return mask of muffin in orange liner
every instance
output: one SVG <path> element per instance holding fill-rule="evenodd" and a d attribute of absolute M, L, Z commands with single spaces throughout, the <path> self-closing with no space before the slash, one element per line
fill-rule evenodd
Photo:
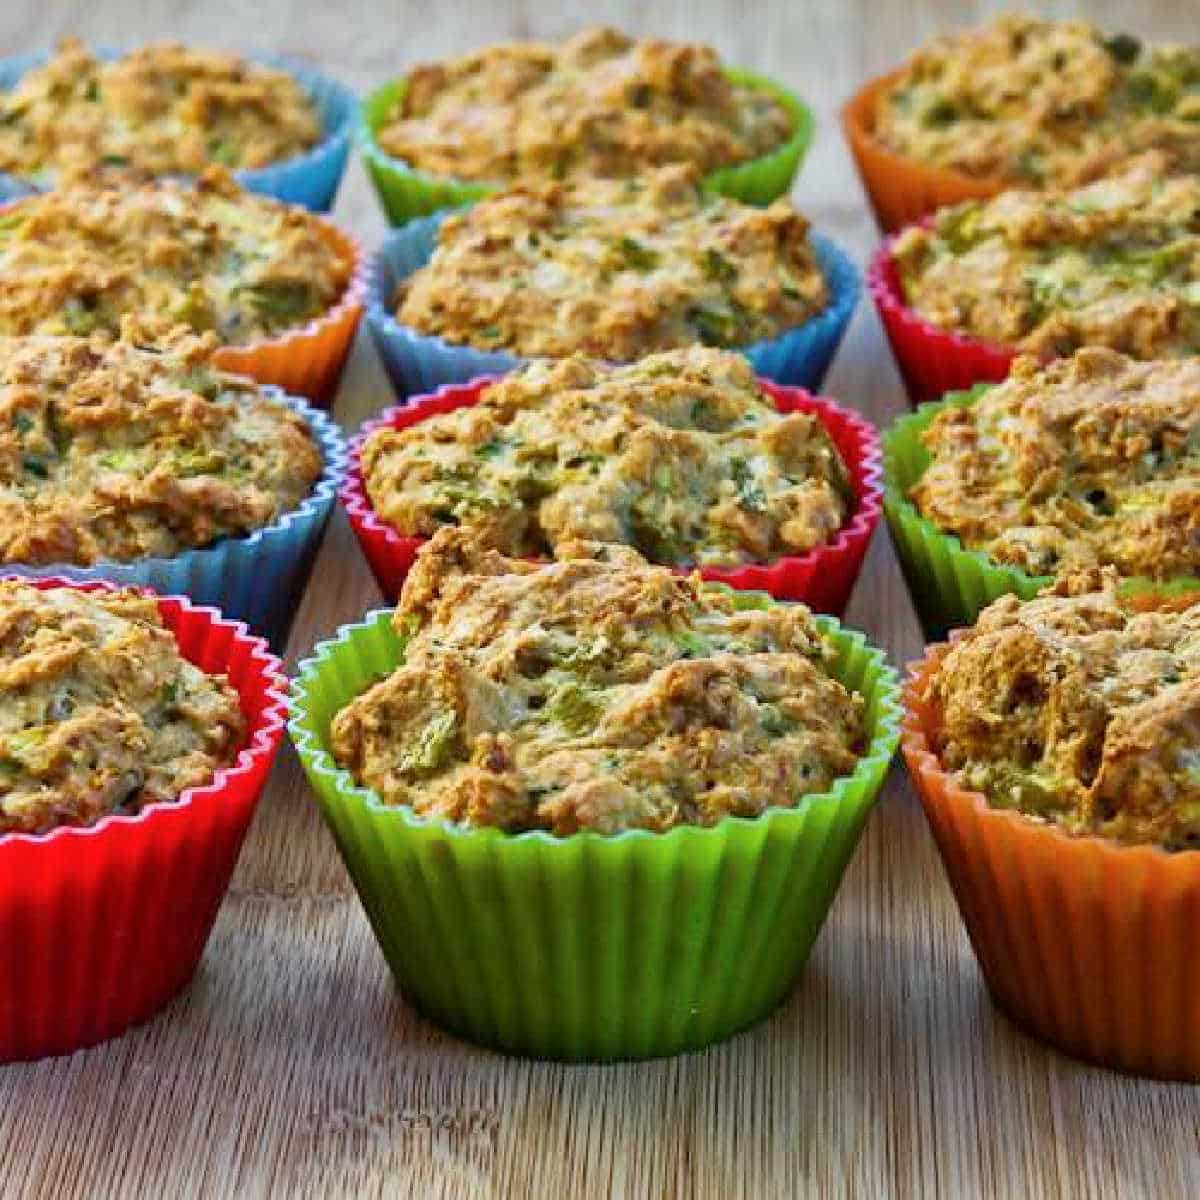
<path fill-rule="evenodd" d="M 957 170 L 928 165 L 888 149 L 874 135 L 878 101 L 903 73 L 901 69 L 871 80 L 848 101 L 842 111 L 843 130 L 879 224 L 885 233 L 892 233 L 943 206 L 973 199 L 989 199 L 1009 187 L 1003 180 L 972 176 Z"/>
<path fill-rule="evenodd" d="M 324 237 L 341 254 L 349 257 L 353 265 L 350 280 L 339 302 L 323 314 L 297 329 L 286 331 L 276 337 L 240 346 L 225 346 L 215 351 L 214 362 L 220 368 L 249 376 L 264 384 L 273 384 L 288 392 L 300 395 L 323 407 L 331 404 L 365 306 L 367 260 L 359 241 L 326 219 L 309 214 L 320 226 Z"/>
<path fill-rule="evenodd" d="M 1158 1078 L 1200 1081 L 1200 851 L 1168 852 L 1154 845 L 1125 845 L 1096 836 L 1070 834 L 1015 811 L 991 807 L 983 794 L 962 788 L 933 752 L 942 718 L 927 694 L 930 679 L 959 634 L 949 642 L 930 646 L 922 660 L 911 665 L 903 696 L 902 751 L 932 830 L 984 978 L 997 1005 L 1021 1027 L 1067 1053 L 1107 1067 Z"/>

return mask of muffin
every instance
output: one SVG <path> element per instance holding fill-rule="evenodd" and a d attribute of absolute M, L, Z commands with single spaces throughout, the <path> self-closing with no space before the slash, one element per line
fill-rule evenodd
<path fill-rule="evenodd" d="M 712 825 L 729 815 L 756 817 L 770 804 L 792 805 L 852 771 L 864 737 L 863 702 L 829 674 L 830 650 L 801 605 L 739 613 L 730 593 L 709 590 L 647 563 L 635 552 L 611 545 L 565 543 L 558 562 L 542 567 L 479 545 L 471 530 L 436 534 L 407 582 L 394 621 L 407 638 L 404 665 L 342 709 L 331 725 L 331 746 L 337 762 L 387 803 L 471 826 L 496 826 L 510 833 L 541 828 L 562 836 L 586 829 L 608 834 L 631 828 L 662 832 L 681 824 Z"/>
<path fill-rule="evenodd" d="M 118 1035 L 155 1014 L 187 985 L 197 968 L 281 737 L 285 715 L 280 664 L 242 625 L 183 599 L 122 590 L 101 582 L 4 578 L 0 582 L 0 922 L 6 954 L 29 969 L 0 972 L 0 1063 L 64 1054 Z M 94 986 L 79 984 L 83 967 Z"/>
<path fill-rule="evenodd" d="M 716 51 L 706 46 L 632 37 L 607 27 L 585 29 L 559 45 L 529 42 L 492 46 L 446 62 L 418 66 L 409 73 L 403 95 L 375 133 L 380 148 L 417 169 L 462 180 L 490 183 L 587 177 L 629 178 L 671 162 L 691 164 L 701 173 L 747 161 L 773 151 L 792 134 L 793 118 L 773 95 L 727 77 Z"/>
<path fill-rule="evenodd" d="M 993 196 L 1009 187 L 1070 189 L 1122 169 L 1132 159 L 1148 151 L 1160 151 L 1172 171 L 1194 174 L 1200 166 L 1200 48 L 1178 45 L 1146 46 L 1128 33 L 1107 34 L 1087 22 L 1005 14 L 983 29 L 945 35 L 918 51 L 904 68 L 870 82 L 848 104 L 843 115 L 846 133 L 871 200 L 885 230 L 892 231 L 944 205 Z"/>
<path fill-rule="evenodd" d="M 1029 602 L 1005 595 L 984 610 L 976 625 L 948 644 L 934 646 L 915 668 L 905 698 L 904 751 L 987 983 L 997 1003 L 1025 1028 L 1067 1052 L 1119 1069 L 1165 1078 L 1200 1080 L 1200 1011 L 1195 1004 L 1196 908 L 1200 900 L 1200 668 L 1200 609 L 1197 598 L 1118 590 L 1116 573 L 1091 571 L 1068 577 Z"/>
<path fill-rule="evenodd" d="M 1200 358 L 1141 363 L 1107 350 L 1091 348 L 1042 368 L 1031 358 L 1019 358 L 1009 380 L 986 390 L 972 405 L 943 405 L 920 435 L 930 462 L 907 494 L 919 513 L 944 533 L 956 536 L 963 546 L 1034 576 L 1067 574 L 1099 566 L 1112 566 L 1124 577 L 1142 577 L 1160 582 L 1200 574 Z"/>
<path fill-rule="evenodd" d="M 49 61 L 26 72 L 10 90 L 0 92 L 0 171 L 32 182 L 49 183 L 96 170 L 126 169 L 153 174 L 198 174 L 215 162 L 231 169 L 264 167 L 305 153 L 323 137 L 321 115 L 312 98 L 290 74 L 250 62 L 234 54 L 187 48 L 173 41 L 148 45 L 117 58 L 101 60 L 77 38 L 64 38 Z"/>
<path fill-rule="evenodd" d="M 394 298 L 396 319 L 405 326 L 448 342 L 521 355 L 563 357 L 577 352 L 623 362 L 697 342 L 730 348 L 776 336 L 815 317 L 829 304 L 829 291 L 808 236 L 808 221 L 784 200 L 762 209 L 702 193 L 692 168 L 667 167 L 627 181 L 589 180 L 521 186 L 444 219 L 431 260 L 402 283 Z"/>
<path fill-rule="evenodd" d="M 632 546 L 652 562 L 670 565 L 731 566 L 805 552 L 832 539 L 855 505 L 855 495 L 846 466 L 820 419 L 810 412 L 779 413 L 741 355 L 693 347 L 650 356 L 628 366 L 612 366 L 579 357 L 538 361 L 488 387 L 477 404 L 426 419 L 405 429 L 378 428 L 366 438 L 360 455 L 365 488 L 376 514 L 403 536 L 430 536 L 444 525 L 470 525 L 495 546 L 515 555 L 545 557 L 566 542 L 583 539 Z"/>
<path fill-rule="evenodd" d="M 125 342 L 66 337 L 0 337 L 0 564 L 64 564 L 89 566 L 101 560 L 117 561 L 171 555 L 262 529 L 301 504 L 323 472 L 323 457 L 303 416 L 267 395 L 254 382 L 215 370 L 209 362 L 214 340 L 178 333 L 167 350 L 156 351 Z"/>
<path fill-rule="evenodd" d="M 705 1045 L 763 1017 L 785 995 L 802 968 L 885 772 L 894 744 L 895 702 L 883 656 L 831 620 L 650 566 L 630 548 L 571 543 L 549 565 L 511 559 L 460 529 L 442 529 L 422 551 L 396 611 L 375 613 L 318 648 L 293 685 L 292 736 L 389 963 L 407 998 L 436 1020 L 468 1038 L 518 1053 L 578 1059 L 648 1057 Z"/>
<path fill-rule="evenodd" d="M 906 305 L 919 317 L 942 330 L 1044 357 L 1065 354 L 1081 346 L 1104 346 L 1143 359 L 1194 355 L 1200 348 L 1200 240 L 1194 217 L 1200 206 L 1200 177 L 1162 178 L 1161 159 L 1152 156 L 1122 174 L 1075 190 L 1013 191 L 986 202 L 973 202 L 940 211 L 927 226 L 907 228 L 890 246 Z"/>
<path fill-rule="evenodd" d="M 146 804 L 176 800 L 184 790 L 207 782 L 218 767 L 231 763 L 244 738 L 245 724 L 236 693 L 223 679 L 209 676 L 183 658 L 171 632 L 163 626 L 154 598 L 128 591 L 41 590 L 16 579 L 0 579 L 0 684 L 0 837 L 13 832 L 40 834 L 63 825 L 88 825 L 111 813 L 139 811 Z"/>

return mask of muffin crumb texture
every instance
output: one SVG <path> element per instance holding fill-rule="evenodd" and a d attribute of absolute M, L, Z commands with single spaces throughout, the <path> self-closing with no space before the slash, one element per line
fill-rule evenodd
<path fill-rule="evenodd" d="M 176 800 L 185 789 L 206 784 L 218 768 L 232 763 L 244 738 L 246 724 L 235 693 L 221 677 L 210 677 L 183 658 L 170 631 L 162 623 L 155 600 L 130 591 L 82 592 L 65 588 L 41 590 L 16 580 L 0 580 L 0 833 L 45 833 L 57 827 L 88 825 L 112 813 L 135 813 L 147 804 Z"/>
<path fill-rule="evenodd" d="M 531 356 L 563 357 L 576 352 L 610 360 L 630 361 L 652 352 L 694 344 L 736 348 L 777 335 L 808 320 L 829 305 L 828 291 L 808 236 L 809 222 L 785 199 L 760 208 L 702 192 L 693 168 L 675 166 L 648 172 L 638 179 L 520 185 L 444 218 L 431 261 L 403 282 L 394 299 L 399 322 L 452 343 Z"/>
<path fill-rule="evenodd" d="M 10 91 L 0 93 L 0 171 L 45 184 L 59 183 L 90 171 L 199 174 L 212 163 L 238 169 L 262 167 L 301 154 L 320 141 L 320 113 L 301 85 L 285 72 L 254 64 L 234 54 L 188 48 L 172 41 L 148 45 L 108 62 L 100 59 L 77 38 L 65 38 L 47 63 L 29 70 Z"/>
<path fill-rule="evenodd" d="M 892 249 L 906 305 L 938 327 L 1045 357 L 1066 354 L 1081 346 L 1103 346 L 1143 359 L 1197 355 L 1200 345 L 1200 176 L 1164 177 L 1162 160 L 1152 154 L 1119 175 L 1076 190 L 1012 191 L 986 202 L 974 201 L 940 210 L 926 226 L 911 227 L 898 237 Z"/>
<path fill-rule="evenodd" d="M 682 161 L 706 172 L 765 155 L 792 136 L 792 118 L 771 94 L 730 81 L 711 47 L 652 39 L 633 39 L 615 29 L 600 27 L 582 31 L 560 45 L 529 42 L 492 46 L 454 60 L 419 66 L 408 75 L 401 101 L 376 134 L 383 150 L 422 170 L 462 180 L 499 183 L 520 178 L 562 179 L 574 176 L 629 177 L 651 167 Z"/>
<path fill-rule="evenodd" d="M 337 762 L 390 805 L 408 805 L 418 815 L 515 832 L 540 829 L 564 836 L 584 829 L 609 834 L 631 829 L 664 831 L 680 825 L 713 825 L 727 816 L 756 817 L 772 806 L 790 807 L 852 772 L 864 740 L 864 702 L 830 675 L 832 651 L 806 608 L 794 604 L 740 609 L 734 594 L 650 565 L 628 548 L 581 543 L 560 547 L 557 562 L 544 566 L 508 558 L 460 530 L 446 529 L 424 549 L 406 583 L 393 621 L 407 645 L 402 665 L 347 705 L 332 721 L 331 744 Z"/>
<path fill-rule="evenodd" d="M 847 469 L 818 417 L 807 412 L 779 413 L 742 355 L 696 347 L 647 357 L 636 364 L 615 367 L 579 358 L 535 362 L 488 388 L 477 403 L 401 429 L 379 429 L 365 441 L 362 458 L 365 486 L 376 514 L 404 536 L 429 536 L 445 525 L 469 525 L 494 546 L 514 555 L 546 557 L 566 541 L 585 540 L 629 545 L 657 564 L 730 566 L 806 552 L 834 537 L 855 502 Z"/>
<path fill-rule="evenodd" d="M 930 683 L 930 695 L 940 712 L 937 753 L 963 786 L 982 792 L 994 807 L 1012 808 L 1076 834 L 1094 834 L 1126 843 L 1156 844 L 1173 851 L 1200 847 L 1200 604 L 1181 598 L 1158 609 L 1118 595 L 1115 577 L 1091 572 L 1072 577 L 1025 604 L 1010 594 L 993 603 L 944 657 Z"/>
<path fill-rule="evenodd" d="M 874 135 L 891 150 L 920 162 L 1024 186 L 1071 186 L 1107 175 L 1146 150 L 1161 151 L 1172 169 L 1189 173 L 1200 171 L 1200 47 L 1183 45 L 1148 46 L 1127 33 L 1108 34 L 1084 20 L 1048 20 L 1021 14 L 1004 14 L 984 28 L 941 36 L 917 52 L 880 98 L 875 116 Z"/>
<path fill-rule="evenodd" d="M 0 563 L 89 566 L 99 561 L 169 556 L 264 527 L 298 506 L 323 471 L 322 455 L 302 417 L 266 395 L 253 381 L 214 370 L 208 361 L 215 342 L 178 331 L 159 337 L 168 348 L 160 352 L 102 338 L 0 337 Z M 127 322 L 127 335 L 137 337 L 137 326 Z"/>
<path fill-rule="evenodd" d="M 0 334 L 86 335 L 98 331 L 117 335 L 123 315 L 186 325 L 196 332 L 213 332 L 222 345 L 241 345 L 301 327 L 337 304 L 349 284 L 353 264 L 327 234 L 320 220 L 302 209 L 242 191 L 224 171 L 213 168 L 193 184 L 168 179 L 132 185 L 108 181 L 83 182 L 15 203 L 0 212 Z"/>
<path fill-rule="evenodd" d="M 1060 575 L 1098 566 L 1114 566 L 1122 576 L 1162 581 L 1200 574 L 1200 358 L 1140 363 L 1097 348 L 1040 368 L 1033 359 L 1018 359 L 1008 380 L 989 389 L 970 406 L 946 405 L 922 435 L 932 460 L 910 493 L 918 510 L 942 531 L 956 535 L 966 547 L 1034 575 Z"/>

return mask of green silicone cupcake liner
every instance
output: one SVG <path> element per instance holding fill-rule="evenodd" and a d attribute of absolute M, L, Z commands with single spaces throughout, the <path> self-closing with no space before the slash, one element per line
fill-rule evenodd
<path fill-rule="evenodd" d="M 496 189 L 490 184 L 466 182 L 425 173 L 382 151 L 375 134 L 403 97 L 408 83 L 403 77 L 380 86 L 365 99 L 360 108 L 359 139 L 367 168 L 390 224 L 397 225 L 445 209 L 472 203 Z M 793 134 L 774 151 L 748 162 L 714 171 L 705 180 L 706 188 L 749 204 L 765 205 L 788 191 L 812 139 L 814 127 L 813 113 L 796 95 L 769 79 L 745 70 L 729 68 L 725 73 L 733 82 L 771 93 L 793 117 Z"/>
<path fill-rule="evenodd" d="M 302 665 L 292 689 L 291 735 L 385 956 L 404 995 L 434 1020 L 464 1037 L 508 1052 L 562 1059 L 645 1058 L 703 1047 L 763 1018 L 782 1000 L 805 964 L 898 743 L 898 680 L 880 652 L 830 618 L 817 618 L 838 649 L 837 677 L 866 698 L 870 744 L 851 775 L 792 809 L 776 808 L 756 819 L 727 818 L 715 827 L 556 838 L 541 831 L 515 835 L 418 818 L 407 808 L 385 806 L 336 766 L 328 750 L 329 723 L 339 708 L 402 660 L 403 644 L 384 609 L 343 630 Z M 746 607 L 771 603 L 760 593 L 737 593 Z"/>
<path fill-rule="evenodd" d="M 930 457 L 920 438 L 935 416 L 949 405 L 968 406 L 994 385 L 981 384 L 967 390 L 948 393 L 939 400 L 921 405 L 913 412 L 899 418 L 882 436 L 884 471 L 884 509 L 893 540 L 912 598 L 928 640 L 940 640 L 953 628 L 971 625 L 986 606 L 1004 594 L 1013 593 L 1028 600 L 1053 581 L 1050 576 L 1035 576 L 1015 568 L 995 563 L 981 552 L 964 548 L 958 537 L 944 532 L 919 513 L 907 496 L 929 465 Z M 1123 585 L 1130 590 L 1153 590 L 1167 594 L 1200 588 L 1200 580 L 1182 579 L 1165 584 L 1135 578 Z"/>

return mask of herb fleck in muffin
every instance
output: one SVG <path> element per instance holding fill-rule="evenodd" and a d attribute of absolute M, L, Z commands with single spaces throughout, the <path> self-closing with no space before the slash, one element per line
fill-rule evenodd
<path fill-rule="evenodd" d="M 1179 172 L 1200 172 L 1200 47 L 1176 45 L 1148 47 L 1129 34 L 1108 35 L 1082 20 L 1053 21 L 1009 13 L 982 29 L 940 37 L 917 53 L 878 101 L 874 133 L 892 151 L 928 164 L 1026 186 L 1069 186 L 1100 177 L 1147 150 L 1159 150 Z"/>
<path fill-rule="evenodd" d="M 559 561 L 543 567 L 479 547 L 464 530 L 442 530 L 422 552 L 404 588 L 394 623 L 409 640 L 403 664 L 336 714 L 330 734 L 337 762 L 388 803 L 463 824 L 568 834 L 587 829 L 609 834 L 633 828 L 661 831 L 682 824 L 712 825 L 729 815 L 757 816 L 770 806 L 792 806 L 852 771 L 864 740 L 863 701 L 830 675 L 831 652 L 805 607 L 789 605 L 737 612 L 733 595 L 646 564 L 633 550 L 582 544 L 560 547 Z"/>
<path fill-rule="evenodd" d="M 301 416 L 265 396 L 254 382 L 215 371 L 207 363 L 213 340 L 179 337 L 161 354 L 123 342 L 37 336 L 0 338 L 0 563 L 92 565 L 98 561 L 167 556 L 261 528 L 299 505 L 323 470 L 322 456 Z"/>
<path fill-rule="evenodd" d="M 666 167 L 637 180 L 528 185 L 488 198 L 443 220 L 431 262 L 403 282 L 396 298 L 399 322 L 454 343 L 524 355 L 563 357 L 578 352 L 610 360 L 631 361 L 652 352 L 695 343 L 734 348 L 779 334 L 808 320 L 828 305 L 828 291 L 807 235 L 809 222 L 784 200 L 762 209 L 702 193 L 690 167 Z"/>
<path fill-rule="evenodd" d="M 494 545 L 520 556 L 547 556 L 564 543 L 578 539 L 631 545 L 654 563 L 729 566 L 805 552 L 828 541 L 844 523 L 855 498 L 846 468 L 818 417 L 805 412 L 779 413 L 740 354 L 693 347 L 649 357 L 629 366 L 608 366 L 581 358 L 535 362 L 487 389 L 477 404 L 431 417 L 405 429 L 379 429 L 365 441 L 362 458 L 364 481 L 375 512 L 404 536 L 428 536 L 444 525 L 471 524 Z"/>
<path fill-rule="evenodd" d="M 948 405 L 931 423 L 921 438 L 933 459 L 910 494 L 918 510 L 944 532 L 956 534 L 967 547 L 1035 575 L 1057 574 L 1111 564 L 1123 575 L 1161 580 L 1200 573 L 1200 359 L 1141 363 L 1095 348 L 1039 369 L 1034 359 L 1017 359 L 1010 380 L 989 389 L 971 406 Z"/>
<path fill-rule="evenodd" d="M 1072 579 L 1026 603 L 1007 595 L 985 609 L 976 626 L 951 647 L 932 677 L 930 695 L 941 712 L 939 756 L 964 787 L 984 792 L 990 803 L 1054 823 L 1072 833 L 1092 833 L 1126 842 L 1159 844 L 1170 850 L 1200 846 L 1200 605 L 1142 611 L 1118 598 L 1113 575 L 1101 580 L 1093 573 Z"/>
<path fill-rule="evenodd" d="M 247 62 L 238 55 L 186 48 L 174 43 L 151 44 L 110 62 L 101 61 L 77 39 L 66 38 L 48 63 L 27 72 L 12 90 L 0 93 L 0 171 L 43 182 L 99 168 L 129 168 L 154 174 L 198 174 L 215 162 L 231 168 L 257 168 L 303 153 L 320 141 L 321 125 L 318 109 L 302 87 L 288 74 Z"/>
<path fill-rule="evenodd" d="M 731 82 L 712 48 L 650 39 L 636 40 L 607 27 L 584 30 L 558 47 L 535 42 L 493 46 L 455 60 L 418 67 L 409 74 L 402 99 L 376 135 L 381 148 L 417 168 L 467 181 L 500 182 L 537 177 L 559 179 L 577 175 L 627 177 L 666 163 L 690 163 L 703 173 L 768 154 L 792 134 L 792 117 L 770 94 Z"/>
<path fill-rule="evenodd" d="M 113 812 L 135 812 L 145 804 L 176 799 L 184 789 L 207 783 L 217 769 L 235 760 L 246 725 L 235 693 L 221 677 L 209 677 L 182 657 L 172 633 L 162 625 L 155 600 L 127 591 L 87 593 L 66 588 L 40 590 L 20 581 L 0 581 L 0 833 L 41 833 L 62 825 L 88 825 Z"/>
<path fill-rule="evenodd" d="M 1074 191 L 1008 192 L 988 202 L 972 202 L 939 211 L 929 228 L 910 228 L 897 239 L 893 251 L 907 304 L 934 325 L 1044 356 L 1067 353 L 1081 345 L 1103 345 L 1143 359 L 1196 354 L 1200 344 L 1200 176 L 1161 178 L 1160 162 L 1152 156 L 1124 174 Z"/>
<path fill-rule="evenodd" d="M 242 345 L 304 324 L 335 306 L 348 286 L 353 264 L 327 237 L 320 222 L 305 211 L 241 191 L 224 173 L 213 170 L 193 185 L 165 179 L 130 187 L 111 182 L 82 183 L 24 200 L 0 213 L 0 334 L 88 334 L 98 330 L 117 334 L 123 314 L 186 324 L 198 332 L 213 331 L 222 345 Z"/>

